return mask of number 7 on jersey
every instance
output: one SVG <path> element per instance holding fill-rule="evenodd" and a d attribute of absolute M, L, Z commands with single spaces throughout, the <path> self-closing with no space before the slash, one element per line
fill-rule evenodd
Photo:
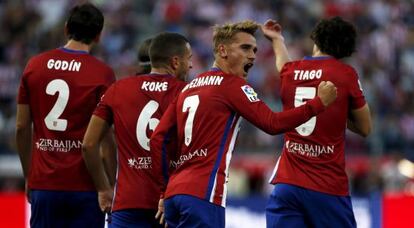
<path fill-rule="evenodd" d="M 184 130 L 185 142 L 185 146 L 189 146 L 192 140 L 192 134 L 194 117 L 200 102 L 199 100 L 199 96 L 197 95 L 186 97 L 183 103 L 182 112 L 189 112 L 186 122 Z"/>

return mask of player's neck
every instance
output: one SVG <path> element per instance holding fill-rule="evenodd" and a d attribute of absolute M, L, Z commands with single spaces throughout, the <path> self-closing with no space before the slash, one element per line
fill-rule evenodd
<path fill-rule="evenodd" d="M 225 64 L 217 60 L 215 61 L 214 62 L 212 68 L 216 68 L 219 69 L 225 73 L 232 73 L 230 68 Z"/>
<path fill-rule="evenodd" d="M 173 70 L 168 68 L 169 69 L 165 68 L 153 68 L 155 67 L 151 68 L 151 72 L 149 73 L 154 74 L 159 74 L 163 75 L 167 74 L 171 75 L 175 75 L 174 71 Z"/>
<path fill-rule="evenodd" d="M 66 44 L 64 47 L 64 48 L 77 51 L 84 51 L 89 52 L 91 48 L 91 45 L 86 44 L 81 42 L 70 39 Z"/>
<path fill-rule="evenodd" d="M 322 52 L 316 45 L 314 45 L 313 54 L 312 52 L 312 57 L 329 57 L 331 56 L 327 54 Z"/>

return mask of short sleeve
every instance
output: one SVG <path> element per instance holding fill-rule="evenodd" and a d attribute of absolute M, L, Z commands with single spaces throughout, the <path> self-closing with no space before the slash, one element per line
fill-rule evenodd
<path fill-rule="evenodd" d="M 116 87 L 114 83 L 113 85 L 108 88 L 106 92 L 102 95 L 100 101 L 94 111 L 93 115 L 95 115 L 103 119 L 109 124 L 111 125 L 113 122 L 113 104 L 115 93 Z"/>
<path fill-rule="evenodd" d="M 351 76 L 350 84 L 349 86 L 350 92 L 349 90 L 350 95 L 349 100 L 350 98 L 350 105 L 351 109 L 358 109 L 365 105 L 366 103 L 366 101 L 363 92 L 362 86 L 359 79 L 357 74 L 355 70 L 352 69 L 350 72 Z"/>

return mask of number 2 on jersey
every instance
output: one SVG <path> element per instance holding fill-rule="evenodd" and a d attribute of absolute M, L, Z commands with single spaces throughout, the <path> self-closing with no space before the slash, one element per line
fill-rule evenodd
<path fill-rule="evenodd" d="M 67 120 L 58 118 L 63 112 L 68 102 L 69 98 L 69 86 L 64 80 L 60 79 L 54 79 L 47 84 L 46 90 L 46 94 L 54 96 L 58 91 L 58 97 L 54 105 L 44 120 L 46 126 L 49 130 L 60 131 L 65 131 L 67 127 Z"/>
<path fill-rule="evenodd" d="M 295 93 L 294 106 L 296 107 L 300 106 L 305 103 L 304 99 L 313 99 L 316 95 L 316 88 L 312 87 L 297 87 Z M 294 129 L 302 136 L 307 136 L 311 135 L 314 130 L 316 123 L 316 116 L 314 116 L 306 122 Z"/>
<path fill-rule="evenodd" d="M 200 102 L 199 100 L 199 96 L 198 95 L 194 95 L 186 98 L 185 98 L 182 109 L 182 112 L 187 112 L 188 110 L 188 115 L 184 129 L 185 143 L 186 146 L 189 146 L 192 140 L 192 136 L 193 124 L 196 111 Z"/>

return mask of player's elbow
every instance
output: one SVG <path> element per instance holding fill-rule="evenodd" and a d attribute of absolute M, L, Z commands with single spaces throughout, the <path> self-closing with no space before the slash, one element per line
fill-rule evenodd
<path fill-rule="evenodd" d="M 94 142 L 88 140 L 84 140 L 82 144 L 82 152 L 84 156 L 88 154 L 96 147 L 96 143 L 92 143 Z"/>
<path fill-rule="evenodd" d="M 360 130 L 360 135 L 365 138 L 369 136 L 371 132 L 371 126 L 369 125 L 361 129 Z"/>
<path fill-rule="evenodd" d="M 31 125 L 30 123 L 16 122 L 16 133 L 18 134 L 24 132 L 28 130 L 31 130 Z"/>

